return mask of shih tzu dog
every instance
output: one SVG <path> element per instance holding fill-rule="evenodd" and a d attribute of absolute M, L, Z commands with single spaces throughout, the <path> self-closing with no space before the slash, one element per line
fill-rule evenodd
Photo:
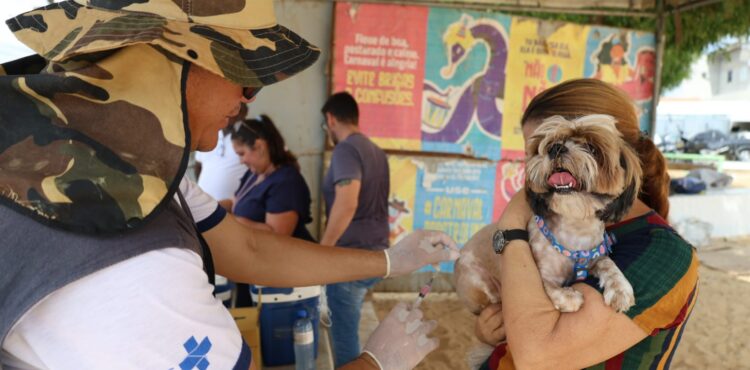
<path fill-rule="evenodd" d="M 527 148 L 525 189 L 530 206 L 535 215 L 527 226 L 529 240 L 546 292 L 557 309 L 564 313 L 578 311 L 584 302 L 582 294 L 568 286 L 574 282 L 585 280 L 589 273 L 599 278 L 605 303 L 620 313 L 628 310 L 635 302 L 632 286 L 612 260 L 607 256 L 614 241 L 605 229 L 605 223 L 619 221 L 629 210 L 639 191 L 642 172 L 637 154 L 623 139 L 616 127 L 614 118 L 607 115 L 587 115 L 571 121 L 559 116 L 546 118 L 528 141 Z M 476 314 L 488 305 L 500 301 L 499 267 L 494 262 L 493 238 L 497 239 L 499 231 L 495 225 L 488 225 L 477 233 L 466 243 L 456 264 L 454 276 L 458 295 L 469 309 Z"/>

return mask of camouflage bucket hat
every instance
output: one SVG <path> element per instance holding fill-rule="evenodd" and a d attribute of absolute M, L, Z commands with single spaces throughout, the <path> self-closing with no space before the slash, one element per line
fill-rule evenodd
<path fill-rule="evenodd" d="M 138 44 L 103 53 L 83 55 L 86 59 L 71 59 L 64 64 L 50 63 L 47 71 L 39 73 L 32 70 L 46 64 L 44 59 L 35 56 L 0 65 L 0 203 L 45 224 L 71 231 L 100 235 L 134 230 L 159 214 L 171 200 L 185 172 L 190 148 L 190 134 L 186 112 L 185 87 L 190 64 L 163 51 L 146 44 Z"/>
<path fill-rule="evenodd" d="M 198 65 L 241 86 L 256 87 L 272 84 L 304 70 L 317 60 L 321 51 L 293 32 L 277 24 L 272 0 L 68 0 L 24 13 L 5 21 L 18 39 L 49 61 L 61 62 L 78 55 L 94 53 L 136 44 L 150 44 L 163 49 L 182 59 Z"/>

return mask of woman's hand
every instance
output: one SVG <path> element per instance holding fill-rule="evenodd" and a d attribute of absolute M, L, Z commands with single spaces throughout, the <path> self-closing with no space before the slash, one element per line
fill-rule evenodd
<path fill-rule="evenodd" d="M 526 193 L 525 188 L 523 188 L 513 196 L 503 212 L 498 222 L 498 226 L 500 230 L 519 229 L 526 229 L 529 222 L 533 214 L 526 198 Z"/>
<path fill-rule="evenodd" d="M 503 318 L 500 304 L 494 304 L 485 308 L 476 319 L 475 330 L 475 334 L 480 341 L 493 347 L 505 340 L 505 329 L 503 323 Z"/>

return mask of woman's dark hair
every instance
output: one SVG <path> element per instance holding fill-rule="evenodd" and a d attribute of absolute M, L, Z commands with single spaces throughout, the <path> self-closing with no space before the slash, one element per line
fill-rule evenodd
<path fill-rule="evenodd" d="M 299 170 L 299 165 L 296 157 L 286 148 L 284 139 L 281 135 L 271 119 L 267 115 L 262 115 L 254 119 L 249 119 L 243 120 L 239 126 L 232 134 L 232 140 L 237 141 L 250 147 L 252 147 L 257 139 L 262 139 L 266 141 L 268 147 L 271 164 L 278 167 L 290 165 Z"/>

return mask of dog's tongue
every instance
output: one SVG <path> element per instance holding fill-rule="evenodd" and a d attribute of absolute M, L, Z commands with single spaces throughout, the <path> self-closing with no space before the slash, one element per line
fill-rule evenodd
<path fill-rule="evenodd" d="M 568 172 L 556 172 L 551 175 L 548 179 L 548 184 L 551 186 L 564 186 L 570 184 L 574 189 L 577 185 L 577 180 Z"/>

